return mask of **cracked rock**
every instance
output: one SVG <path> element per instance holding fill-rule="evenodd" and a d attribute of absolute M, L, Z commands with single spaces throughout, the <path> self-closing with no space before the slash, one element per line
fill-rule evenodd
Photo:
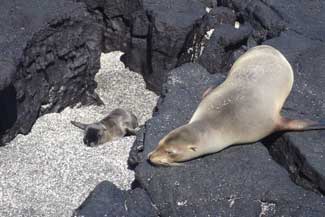
<path fill-rule="evenodd" d="M 294 32 L 288 32 L 282 34 L 277 38 L 264 42 L 278 48 L 287 57 L 293 68 L 295 79 L 293 89 L 285 105 L 284 114 L 292 118 L 308 119 L 322 121 L 325 116 L 325 77 L 323 72 L 325 56 L 325 46 L 321 42 L 309 39 Z M 324 145 L 325 131 L 315 131 L 291 133 L 287 133 L 267 144 L 273 157 L 288 170 L 292 179 L 298 184 L 308 189 L 325 194 L 325 172 L 324 168 L 325 160 L 325 147 Z"/>
<path fill-rule="evenodd" d="M 148 196 L 143 189 L 138 188 L 131 190 L 127 191 L 123 191 L 119 189 L 114 185 L 108 181 L 104 181 L 99 184 L 96 187 L 90 194 L 88 197 L 79 208 L 74 211 L 73 217 L 95 217 L 114 216 L 137 217 L 157 217 L 158 215 L 157 211 L 152 205 L 150 200 Z"/>

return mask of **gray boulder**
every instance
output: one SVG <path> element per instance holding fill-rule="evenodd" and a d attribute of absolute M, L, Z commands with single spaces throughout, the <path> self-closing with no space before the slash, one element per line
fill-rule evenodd
<path fill-rule="evenodd" d="M 106 216 L 127 217 L 157 217 L 158 215 L 157 210 L 153 207 L 149 198 L 143 189 L 136 188 L 131 191 L 123 191 L 119 189 L 114 185 L 107 181 L 103 181 L 97 185 L 95 189 L 91 192 L 87 199 L 82 203 L 78 209 L 76 209 L 73 215 L 75 217 L 102 217 Z"/>

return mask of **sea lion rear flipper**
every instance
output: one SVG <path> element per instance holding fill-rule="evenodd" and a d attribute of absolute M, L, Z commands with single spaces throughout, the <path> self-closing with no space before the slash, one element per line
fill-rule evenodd
<path fill-rule="evenodd" d="M 81 122 L 71 121 L 71 124 L 83 130 L 85 130 L 87 126 L 87 124 L 79 123 Z"/>
<path fill-rule="evenodd" d="M 288 118 L 282 117 L 280 123 L 277 128 L 277 131 L 300 131 L 319 130 L 325 130 L 325 121 L 318 121 L 320 122 L 309 120 L 290 119 Z"/>

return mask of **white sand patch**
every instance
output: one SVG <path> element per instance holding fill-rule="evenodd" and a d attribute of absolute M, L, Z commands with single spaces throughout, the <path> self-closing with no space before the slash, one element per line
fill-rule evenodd
<path fill-rule="evenodd" d="M 101 69 L 96 78 L 98 85 L 97 92 L 106 106 L 93 106 L 77 108 L 67 108 L 62 112 L 45 115 L 37 120 L 31 132 L 27 136 L 19 135 L 8 145 L 0 148 L 0 216 L 71 216 L 73 211 L 83 202 L 90 192 L 100 181 L 109 180 L 122 189 L 129 189 L 134 177 L 133 172 L 127 169 L 127 158 L 135 137 L 126 137 L 94 148 L 86 147 L 82 142 L 83 132 L 70 124 L 71 119 L 88 123 L 99 120 L 114 109 L 119 107 L 132 111 L 138 118 L 141 125 L 150 117 L 158 98 L 155 94 L 145 89 L 145 85 L 141 75 L 127 70 L 119 60 L 121 52 L 113 52 L 108 54 L 102 54 L 101 61 Z"/>

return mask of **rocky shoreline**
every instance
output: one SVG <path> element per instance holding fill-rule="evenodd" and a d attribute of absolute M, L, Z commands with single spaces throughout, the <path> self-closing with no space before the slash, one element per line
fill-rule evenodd
<path fill-rule="evenodd" d="M 280 50 L 292 65 L 295 73 L 295 81 L 293 90 L 287 101 L 283 112 L 290 117 L 321 119 L 325 117 L 325 79 L 322 67 L 325 63 L 325 31 L 323 27 L 325 20 L 325 1 L 312 1 L 218 0 L 181 0 L 177 1 L 129 0 L 120 1 L 86 0 L 77 3 L 67 0 L 61 0 L 44 6 L 37 0 L 33 0 L 27 8 L 22 1 L 4 4 L 0 19 L 4 28 L 0 43 L 1 78 L 0 83 L 0 101 L 11 102 L 0 107 L 1 114 L 7 113 L 0 125 L 1 142 L 8 142 L 19 133 L 27 134 L 38 117 L 49 112 L 58 112 L 67 106 L 81 102 L 85 104 L 100 103 L 94 91 L 96 84 L 93 79 L 99 67 L 100 51 L 107 52 L 119 49 L 125 53 L 120 59 L 132 70 L 142 74 L 148 88 L 161 95 L 152 118 L 144 126 L 137 136 L 129 157 L 129 166 L 136 172 L 132 190 L 117 193 L 116 197 L 108 198 L 109 192 L 118 192 L 108 183 L 100 184 L 100 189 L 108 189 L 106 194 L 102 194 L 97 198 L 98 188 L 76 211 L 74 215 L 101 216 L 115 210 L 116 216 L 144 216 L 141 212 L 135 213 L 125 208 L 123 201 L 129 201 L 137 195 L 145 201 L 150 200 L 153 206 L 146 202 L 133 206 L 143 211 L 147 210 L 149 216 L 324 216 L 324 196 L 325 184 L 323 131 L 275 135 L 256 144 L 232 147 L 222 152 L 189 162 L 184 168 L 154 168 L 145 161 L 146 154 L 153 149 L 160 137 L 173 128 L 187 121 L 199 101 L 200 92 L 211 83 L 220 83 L 235 60 L 248 48 L 261 44 L 269 44 Z M 29 26 L 22 21 L 29 19 L 38 21 Z M 36 13 L 42 5 L 47 10 L 42 13 Z M 12 25 L 3 25 L 13 18 Z M 35 84 L 39 84 L 38 89 L 34 89 Z M 24 12 L 20 18 L 18 12 Z"/>

